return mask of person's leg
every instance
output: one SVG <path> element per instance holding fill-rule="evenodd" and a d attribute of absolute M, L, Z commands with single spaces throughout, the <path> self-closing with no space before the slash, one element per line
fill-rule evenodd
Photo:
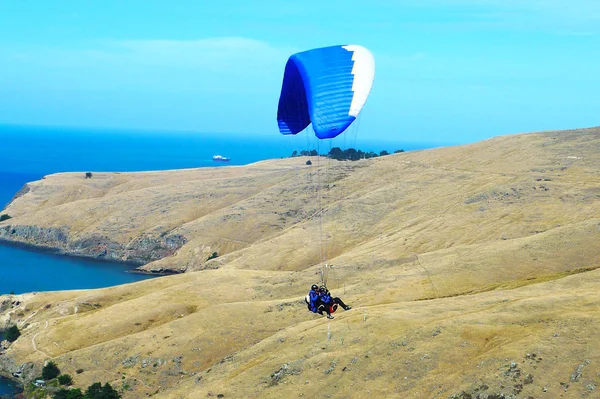
<path fill-rule="evenodd" d="M 345 304 L 339 297 L 335 297 L 334 299 L 333 297 L 333 301 L 341 306 L 344 310 L 348 310 L 352 308 L 351 307 Z"/>
<path fill-rule="evenodd" d="M 318 313 L 323 314 L 324 311 L 327 315 L 328 320 L 329 319 L 333 319 L 334 318 L 331 314 L 330 309 L 330 305 L 326 303 L 321 302 L 319 309 L 321 311 Z"/>
<path fill-rule="evenodd" d="M 317 306 L 317 310 L 320 315 L 323 315 L 324 310 L 325 312 L 326 306 L 324 304 L 320 303 Z"/>

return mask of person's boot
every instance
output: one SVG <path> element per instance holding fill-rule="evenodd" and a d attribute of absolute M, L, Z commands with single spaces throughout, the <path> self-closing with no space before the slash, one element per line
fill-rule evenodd
<path fill-rule="evenodd" d="M 335 317 L 333 315 L 329 314 L 327 316 L 328 319 L 332 319 Z"/>
<path fill-rule="evenodd" d="M 346 311 L 352 309 L 352 307 L 347 305 L 344 307 L 344 311 L 345 309 Z"/>

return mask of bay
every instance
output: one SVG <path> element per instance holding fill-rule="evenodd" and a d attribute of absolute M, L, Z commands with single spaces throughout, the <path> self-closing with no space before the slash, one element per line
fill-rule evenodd
<path fill-rule="evenodd" d="M 0 398 L 8 398 L 12 396 L 7 396 L 11 394 L 13 395 L 22 392 L 22 388 L 19 385 L 12 381 L 8 379 L 1 377 L 0 378 Z"/>
<path fill-rule="evenodd" d="M 12 293 L 17 294 L 29 292 L 51 291 L 75 289 L 92 289 L 124 284 L 147 279 L 156 276 L 128 272 L 133 266 L 111 262 L 105 262 L 92 259 L 59 255 L 50 252 L 37 250 L 32 248 L 3 244 L 0 248 L 0 295 Z"/>

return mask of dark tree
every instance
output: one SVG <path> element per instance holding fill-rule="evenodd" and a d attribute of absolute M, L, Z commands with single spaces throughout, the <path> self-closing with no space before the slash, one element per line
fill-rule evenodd
<path fill-rule="evenodd" d="M 93 175 L 92 172 L 86 172 L 85 174 L 85 178 L 88 179 L 88 178 L 92 178 Z"/>
<path fill-rule="evenodd" d="M 7 214 L 4 214 L 0 215 L 0 222 L 3 221 L 7 220 L 11 218 L 12 217 Z"/>
<path fill-rule="evenodd" d="M 17 326 L 16 325 L 12 325 L 7 331 L 6 334 L 6 338 L 9 342 L 13 342 L 17 340 L 21 334 Z"/>
<path fill-rule="evenodd" d="M 213 252 L 208 258 L 207 261 L 214 259 L 218 257 L 218 253 L 217 252 Z"/>
<path fill-rule="evenodd" d="M 362 152 L 361 150 L 359 154 L 359 152 L 352 148 L 345 150 L 345 159 L 351 160 L 355 161 L 360 159 L 360 155 Z"/>
<path fill-rule="evenodd" d="M 345 158 L 344 150 L 343 152 L 340 147 L 334 147 L 329 151 L 328 156 L 331 158 L 337 160 L 344 160 Z"/>
<path fill-rule="evenodd" d="M 386 151 L 386 150 L 382 150 L 379 155 L 381 156 L 385 156 L 390 154 Z"/>
<path fill-rule="evenodd" d="M 402 149 L 400 149 L 393 152 L 396 154 L 397 153 L 402 153 L 405 151 Z"/>
<path fill-rule="evenodd" d="M 305 150 L 302 150 L 300 153 L 301 156 L 317 156 L 318 154 L 317 150 L 313 150 L 309 151 Z"/>
<path fill-rule="evenodd" d="M 121 395 L 113 388 L 111 386 L 108 382 L 102 388 L 102 395 L 99 399 L 120 399 Z"/>
<path fill-rule="evenodd" d="M 102 389 L 102 384 L 98 382 L 94 383 L 88 387 L 85 393 L 85 398 L 88 399 L 97 399 L 101 397 Z"/>
<path fill-rule="evenodd" d="M 298 152 L 295 150 L 294 150 L 291 156 L 292 157 L 296 157 L 298 156 Z"/>
<path fill-rule="evenodd" d="M 60 371 L 56 364 L 54 362 L 50 361 L 43 367 L 42 372 L 42 378 L 47 381 L 55 378 L 59 376 L 60 375 Z"/>

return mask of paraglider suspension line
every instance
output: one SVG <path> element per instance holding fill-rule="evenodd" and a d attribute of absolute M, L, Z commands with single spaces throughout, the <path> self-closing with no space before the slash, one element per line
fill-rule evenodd
<path fill-rule="evenodd" d="M 438 296 L 437 292 L 433 283 L 433 281 L 429 272 L 421 263 L 419 258 L 417 254 L 415 254 L 415 255 L 417 262 L 419 265 L 424 271 L 431 286 L 435 298 L 438 298 Z"/>

